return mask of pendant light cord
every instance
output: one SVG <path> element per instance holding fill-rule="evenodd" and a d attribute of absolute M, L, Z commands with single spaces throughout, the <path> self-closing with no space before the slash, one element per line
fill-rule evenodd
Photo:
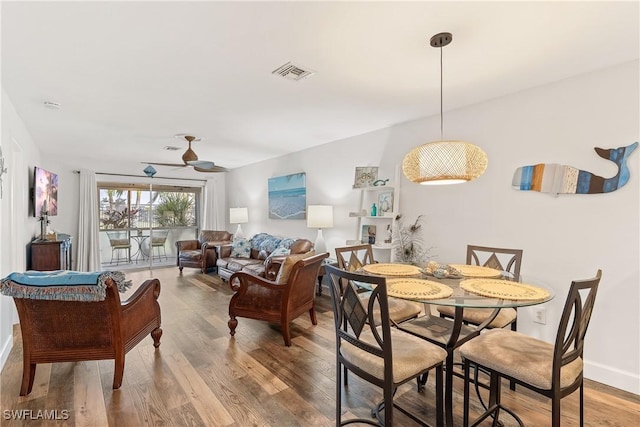
<path fill-rule="evenodd" d="M 443 53 L 442 46 L 440 46 L 440 124 L 441 136 L 440 140 L 444 140 L 443 135 Z"/>

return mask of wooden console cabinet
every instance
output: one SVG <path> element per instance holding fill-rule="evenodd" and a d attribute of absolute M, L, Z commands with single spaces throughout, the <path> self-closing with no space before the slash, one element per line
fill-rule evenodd
<path fill-rule="evenodd" d="M 45 271 L 58 270 L 71 270 L 71 237 L 64 240 L 52 241 L 40 241 L 38 240 L 31 242 L 30 252 L 31 254 L 31 270 Z"/>

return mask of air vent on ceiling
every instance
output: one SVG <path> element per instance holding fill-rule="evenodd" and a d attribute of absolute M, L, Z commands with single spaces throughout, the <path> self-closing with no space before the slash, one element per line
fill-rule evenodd
<path fill-rule="evenodd" d="M 272 75 L 273 74 L 279 75 L 285 79 L 297 81 L 302 79 L 310 75 L 316 73 L 313 71 L 294 64 L 289 62 L 285 64 L 272 71 Z"/>

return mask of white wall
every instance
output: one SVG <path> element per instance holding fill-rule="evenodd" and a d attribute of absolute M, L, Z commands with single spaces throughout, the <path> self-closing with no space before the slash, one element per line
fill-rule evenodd
<path fill-rule="evenodd" d="M 0 277 L 4 277 L 13 271 L 24 271 L 26 264 L 26 255 L 29 241 L 39 229 L 39 223 L 29 210 L 29 190 L 33 172 L 33 167 L 38 161 L 40 155 L 30 135 L 16 111 L 6 92 L 2 88 L 1 109 L 2 128 L 1 133 L 1 144 L 7 172 L 3 177 L 3 195 L 0 205 Z M 17 316 L 12 299 L 0 295 L 0 369 L 2 368 L 12 347 L 12 325 L 17 322 Z"/>
<path fill-rule="evenodd" d="M 556 298 L 547 304 L 547 325 L 532 323 L 532 309 L 520 309 L 519 330 L 552 342 L 570 281 L 593 277 L 599 267 L 604 271 L 586 343 L 584 376 L 640 395 L 640 318 L 639 314 L 640 252 L 640 149 L 630 157 L 631 181 L 614 193 L 595 195 L 562 195 L 557 198 L 546 194 L 512 190 L 511 183 L 513 172 L 519 166 L 546 163 L 568 164 L 607 177 L 616 173 L 615 165 L 596 156 L 593 147 L 609 148 L 629 145 L 639 139 L 639 62 L 635 61 L 518 93 L 455 111 L 445 112 L 444 122 L 445 138 L 468 140 L 482 147 L 490 158 L 487 172 L 478 180 L 458 186 L 425 187 L 410 183 L 402 176 L 399 210 L 410 219 L 425 213 L 426 237 L 437 260 L 444 262 L 463 262 L 467 244 L 523 248 L 522 281 L 550 286 L 556 293 Z M 306 221 L 269 220 L 267 213 L 267 178 L 298 172 L 307 173 L 307 204 L 334 204 L 335 228 L 323 230 L 329 251 L 356 237 L 355 218 L 348 218 L 348 212 L 357 209 L 359 194 L 352 189 L 355 166 L 380 166 L 380 178 L 393 178 L 394 170 L 409 149 L 421 143 L 439 139 L 439 116 L 402 124 L 234 170 L 227 177 L 228 206 L 249 206 L 249 223 L 242 226 L 247 235 L 263 231 L 286 236 L 315 239 L 316 232 L 306 228 Z"/>
<path fill-rule="evenodd" d="M 616 171 L 612 164 L 599 158 L 593 151 L 594 145 L 607 148 L 627 145 L 639 139 L 639 65 L 638 61 L 580 76 L 445 114 L 445 137 L 465 139 L 481 146 L 489 156 L 489 168 L 481 178 L 466 185 L 424 188 L 404 180 L 401 184 L 400 209 L 409 219 L 425 213 L 426 236 L 438 260 L 445 262 L 462 262 L 467 244 L 524 248 L 522 280 L 551 286 L 558 295 L 548 306 L 548 325 L 532 324 L 529 309 L 520 310 L 519 330 L 548 340 L 552 339 L 570 280 L 591 277 L 599 267 L 604 273 L 586 344 L 586 377 L 640 394 L 639 272 L 640 258 L 640 151 L 630 158 L 631 181 L 615 193 L 600 195 L 563 195 L 559 197 L 511 190 L 510 182 L 515 167 L 543 162 L 569 164 L 608 177 Z M 407 150 L 416 145 L 439 138 L 439 118 L 431 117 L 365 134 L 231 171 L 227 178 L 227 206 L 249 206 L 250 222 L 242 226 L 247 235 L 262 231 L 314 240 L 317 231 L 306 228 L 306 221 L 269 221 L 267 213 L 267 178 L 298 172 L 307 173 L 307 204 L 334 204 L 335 227 L 323 232 L 330 250 L 356 237 L 355 220 L 347 215 L 358 206 L 359 194 L 352 190 L 355 166 L 380 166 L 380 178 L 392 177 Z M 2 91 L 2 146 L 4 155 L 17 165 L 9 170 L 4 189 L 12 182 L 11 199 L 6 192 L 1 204 L 0 275 L 24 268 L 27 243 L 39 232 L 39 224 L 29 211 L 28 194 L 34 164 L 58 172 L 61 186 L 59 217 L 52 219 L 52 228 L 73 233 L 73 224 L 77 224 L 77 177 L 70 172 L 80 166 L 42 158 L 6 94 Z M 11 345 L 11 325 L 15 320 L 13 305 L 9 298 L 0 297 L 0 363 L 4 362 Z"/>

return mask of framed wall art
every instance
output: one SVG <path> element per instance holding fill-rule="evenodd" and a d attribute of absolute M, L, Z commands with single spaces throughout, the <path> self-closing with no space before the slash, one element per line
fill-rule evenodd
<path fill-rule="evenodd" d="M 374 181 L 378 180 L 378 167 L 356 167 L 354 184 L 352 188 L 359 188 L 368 187 L 372 186 Z"/>
<path fill-rule="evenodd" d="M 302 220 L 306 219 L 306 173 L 298 173 L 289 175 L 269 178 L 268 183 L 268 210 L 270 219 L 298 219 Z"/>

